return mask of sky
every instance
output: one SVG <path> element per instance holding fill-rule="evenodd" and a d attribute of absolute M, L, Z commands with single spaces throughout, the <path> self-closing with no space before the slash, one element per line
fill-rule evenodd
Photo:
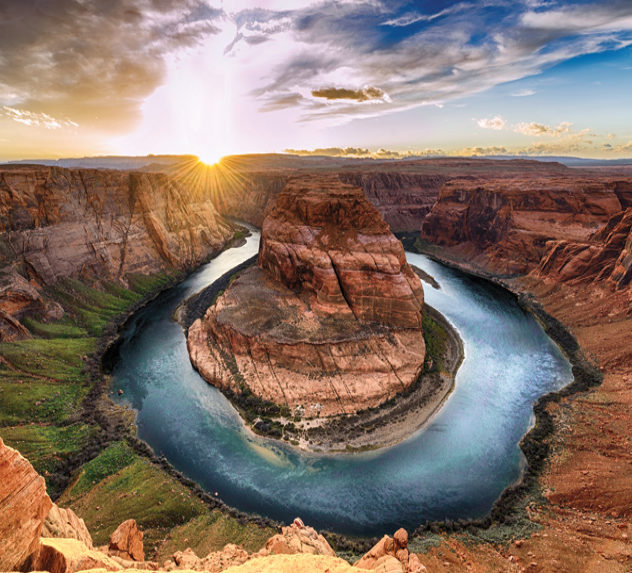
<path fill-rule="evenodd" d="M 417 0 L 0 0 L 0 159 L 50 158 L 112 154 L 191 153 L 210 163 L 227 154 L 262 152 L 326 153 L 336 155 L 391 157 L 450 155 L 566 155 L 603 158 L 632 157 L 632 0 Z"/>

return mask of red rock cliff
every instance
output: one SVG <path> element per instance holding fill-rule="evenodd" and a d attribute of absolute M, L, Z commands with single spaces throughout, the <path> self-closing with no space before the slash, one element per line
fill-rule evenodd
<path fill-rule="evenodd" d="M 401 244 L 394 238 L 377 210 L 368 202 L 359 188 L 343 184 L 335 177 L 293 179 L 280 195 L 275 207 L 264 221 L 259 256 L 259 266 L 243 272 L 207 312 L 203 320 L 196 321 L 189 330 L 188 343 L 191 359 L 205 379 L 221 388 L 237 392 L 249 391 L 260 397 L 293 408 L 302 407 L 308 415 L 330 415 L 353 412 L 377 405 L 409 387 L 421 373 L 425 352 L 421 321 L 423 294 L 421 284 L 406 262 Z"/>
<path fill-rule="evenodd" d="M 435 244 L 450 247 L 475 262 L 499 272 L 525 273 L 535 268 L 549 249 L 551 240 L 564 240 L 583 241 L 600 229 L 612 216 L 621 211 L 622 205 L 613 183 L 600 180 L 576 178 L 520 179 L 500 180 L 454 180 L 444 184 L 437 202 L 423 224 L 421 236 L 425 240 Z"/>
<path fill-rule="evenodd" d="M 152 273 L 165 270 L 191 268 L 222 247 L 234 234 L 233 227 L 218 215 L 210 198 L 201 192 L 165 175 L 82 169 L 78 170 L 38 166 L 21 166 L 0 168 L 0 337 L 10 338 L 20 334 L 19 319 L 26 312 L 34 310 L 56 317 L 62 310 L 42 296 L 41 288 L 63 277 L 74 277 L 90 281 L 106 279 L 124 283 L 127 273 Z"/>

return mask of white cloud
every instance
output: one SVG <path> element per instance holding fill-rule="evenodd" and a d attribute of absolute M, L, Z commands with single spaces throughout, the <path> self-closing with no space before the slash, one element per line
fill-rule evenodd
<path fill-rule="evenodd" d="M 535 95 L 536 92 L 532 89 L 524 89 L 516 91 L 509 94 L 513 97 L 526 97 L 530 96 Z"/>
<path fill-rule="evenodd" d="M 573 124 L 569 122 L 562 122 L 557 125 L 559 126 L 554 127 L 535 122 L 522 122 L 511 126 L 514 132 L 529 136 L 534 136 L 538 137 L 543 136 L 548 136 L 557 137 L 568 134 L 571 131 Z"/>
<path fill-rule="evenodd" d="M 484 118 L 475 120 L 478 126 L 484 129 L 501 130 L 505 128 L 507 123 L 505 119 L 498 115 L 491 118 Z"/>
<path fill-rule="evenodd" d="M 3 106 L 2 109 L 4 113 L 0 113 L 0 115 L 4 115 L 16 122 L 33 127 L 43 127 L 47 129 L 59 129 L 63 127 L 80 127 L 77 123 L 68 119 L 57 119 L 45 113 L 41 113 L 23 110 L 8 106 Z"/>

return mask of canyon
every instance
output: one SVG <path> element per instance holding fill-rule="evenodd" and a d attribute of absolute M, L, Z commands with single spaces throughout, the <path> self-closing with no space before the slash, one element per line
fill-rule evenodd
<path fill-rule="evenodd" d="M 259 398 L 285 407 L 293 414 L 310 417 L 349 414 L 377 406 L 411 387 L 420 375 L 424 364 L 425 348 L 422 327 L 423 291 L 420 280 L 406 262 L 403 249 L 375 208 L 366 199 L 360 188 L 343 183 L 334 176 L 290 179 L 263 223 L 257 266 L 240 274 L 201 319 L 190 325 L 187 342 L 192 362 L 206 380 L 235 394 L 247 392 Z"/>
<path fill-rule="evenodd" d="M 65 311 L 47 292 L 47 288 L 67 278 L 77 279 L 89 284 L 112 282 L 126 287 L 133 276 L 192 269 L 223 248 L 234 235 L 236 228 L 217 213 L 212 202 L 202 191 L 160 173 L 145 173 L 35 166 L 5 166 L 0 169 L 0 340 L 10 340 L 29 335 L 19 319 L 26 314 L 36 314 L 46 319 L 60 319 Z"/>
<path fill-rule="evenodd" d="M 630 496 L 632 374 L 629 338 L 632 331 L 630 278 L 632 261 L 632 180 L 628 174 L 569 169 L 558 164 L 480 160 L 433 160 L 364 166 L 339 164 L 317 169 L 319 175 L 335 173 L 345 185 L 360 185 L 393 230 L 420 232 L 419 249 L 450 264 L 495 281 L 531 299 L 568 328 L 588 357 L 598 362 L 604 380 L 600 386 L 575 395 L 563 396 L 545 407 L 554 431 L 544 441 L 550 455 L 533 493 L 521 506 L 519 519 L 494 520 L 489 530 L 452 534 L 448 526 L 417 532 L 413 539 L 431 540 L 417 557 L 430 571 L 461 570 L 626 571 L 632 562 Z M 19 343 L 3 341 L 3 408 L 14 408 L 23 391 L 31 401 L 22 421 L 3 421 L 0 434 L 39 459 L 40 432 L 54 432 L 50 447 L 57 458 L 66 459 L 44 401 L 27 393 L 45 375 L 52 388 L 43 396 L 50 402 L 63 387 L 61 373 L 44 370 L 51 364 L 41 354 L 42 341 L 28 328 L 30 315 L 52 324 L 71 318 L 52 286 L 69 279 L 103 290 L 111 285 L 130 286 L 136 274 L 170 273 L 191 269 L 229 243 L 237 228 L 223 217 L 232 216 L 261 225 L 271 214 L 278 240 L 268 243 L 263 260 L 267 270 L 256 268 L 237 278 L 248 295 L 273 272 L 295 287 L 299 264 L 275 244 L 287 242 L 285 222 L 274 218 L 275 203 L 297 168 L 254 161 L 242 169 L 237 158 L 232 169 L 244 172 L 235 193 L 200 195 L 169 174 L 26 166 L 0 168 L 1 281 L 0 300 L 2 341 L 33 338 Z M 222 540 L 212 549 L 220 553 L 229 539 L 219 530 L 242 530 L 217 509 L 200 508 L 187 498 L 193 490 L 164 473 L 158 461 L 127 452 L 119 432 L 114 443 L 85 425 L 80 427 L 89 440 L 100 437 L 93 450 L 82 440 L 79 448 L 91 462 L 88 485 L 80 465 L 70 465 L 76 481 L 58 502 L 83 516 L 102 547 L 118 524 L 130 517 L 147 523 L 145 542 L 152 556 L 170 546 L 174 569 L 179 567 L 173 550 L 198 544 L 197 555 L 211 555 L 204 539 Z M 0 471 L 9 466 L 27 502 L 19 519 L 2 534 L 11 537 L 11 565 L 0 555 L 1 569 L 21 567 L 39 544 L 40 526 L 49 505 L 42 479 L 16 451 L 0 447 Z M 249 559 L 240 570 L 352 570 L 329 556 L 271 555 Z M 314 290 L 308 294 L 324 312 L 345 309 L 330 272 L 320 299 Z M 372 556 L 397 572 L 418 565 L 398 560 L 394 540 L 381 544 L 393 553 Z M 39 344 L 30 356 L 37 359 L 37 367 L 29 370 L 15 359 L 16 348 L 27 341 Z M 244 528 L 258 539 L 246 550 L 255 554 L 272 532 L 257 524 Z M 133 475 L 142 475 L 152 491 L 165 492 L 160 504 L 139 485 L 129 488 Z M 0 480 L 0 511 L 14 503 L 5 490 L 13 481 Z M 54 554 L 77 549 L 76 542 L 46 542 Z M 207 561 L 228 564 L 227 555 L 244 556 L 233 547 Z M 397 318 L 408 329 L 415 312 L 402 311 L 398 302 Z M 83 418 L 73 414 L 62 425 L 74 429 Z M 178 499 L 177 513 L 165 514 L 172 497 Z M 374 303 L 356 306 L 360 316 L 373 310 Z M 314 274 L 300 272 L 301 281 L 314 285 Z M 275 287 L 268 292 L 294 293 L 291 286 Z M 222 303 L 231 311 L 231 295 L 228 290 Z M 177 559 L 199 569 L 199 560 Z M 306 306 L 296 306 L 296 314 L 303 320 Z M 48 483 L 55 470 L 41 468 Z M 82 547 L 78 553 L 91 551 L 83 534 Z M 68 535 L 69 527 L 49 527 Z M 125 453 L 112 458 L 114 446 Z M 330 400 L 331 411 L 336 411 L 338 401 Z M 113 409 L 107 412 L 114 420 L 119 414 Z M 85 360 L 79 353 L 77 372 Z M 79 523 L 77 515 L 63 521 Z M 284 206 L 290 213 L 295 202 Z"/>

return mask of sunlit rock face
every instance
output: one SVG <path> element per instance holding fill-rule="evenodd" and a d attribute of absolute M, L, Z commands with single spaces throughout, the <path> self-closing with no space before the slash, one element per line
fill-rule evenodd
<path fill-rule="evenodd" d="M 259 397 L 294 409 L 299 407 L 308 415 L 326 416 L 354 412 L 380 404 L 412 385 L 421 372 L 425 354 L 422 327 L 423 291 L 419 280 L 406 262 L 402 245 L 393 235 L 377 210 L 368 201 L 360 188 L 345 184 L 335 177 L 292 178 L 278 198 L 276 204 L 263 223 L 258 265 L 242 273 L 207 312 L 203 319 L 195 322 L 189 330 L 188 343 L 191 359 L 205 379 L 221 388 L 237 392 L 251 392 Z"/>
<path fill-rule="evenodd" d="M 18 321 L 25 313 L 36 312 L 48 318 L 60 318 L 61 307 L 44 297 L 42 288 L 68 276 L 90 282 L 108 280 L 126 284 L 126 277 L 131 273 L 149 274 L 165 270 L 193 268 L 213 253 L 221 249 L 234 233 L 234 227 L 218 215 L 210 198 L 190 181 L 178 180 L 159 173 L 138 173 L 104 170 L 72 169 L 38 166 L 13 166 L 0 169 L 0 339 L 11 339 L 23 335 Z"/>
<path fill-rule="evenodd" d="M 502 180 L 453 180 L 444 185 L 431 212 L 424 221 L 421 236 L 426 241 L 447 247 L 474 262 L 493 271 L 523 274 L 535 270 L 554 245 L 552 241 L 586 242 L 612 217 L 622 210 L 626 197 L 620 182 L 589 179 L 579 177 L 549 178 L 534 177 Z"/>

